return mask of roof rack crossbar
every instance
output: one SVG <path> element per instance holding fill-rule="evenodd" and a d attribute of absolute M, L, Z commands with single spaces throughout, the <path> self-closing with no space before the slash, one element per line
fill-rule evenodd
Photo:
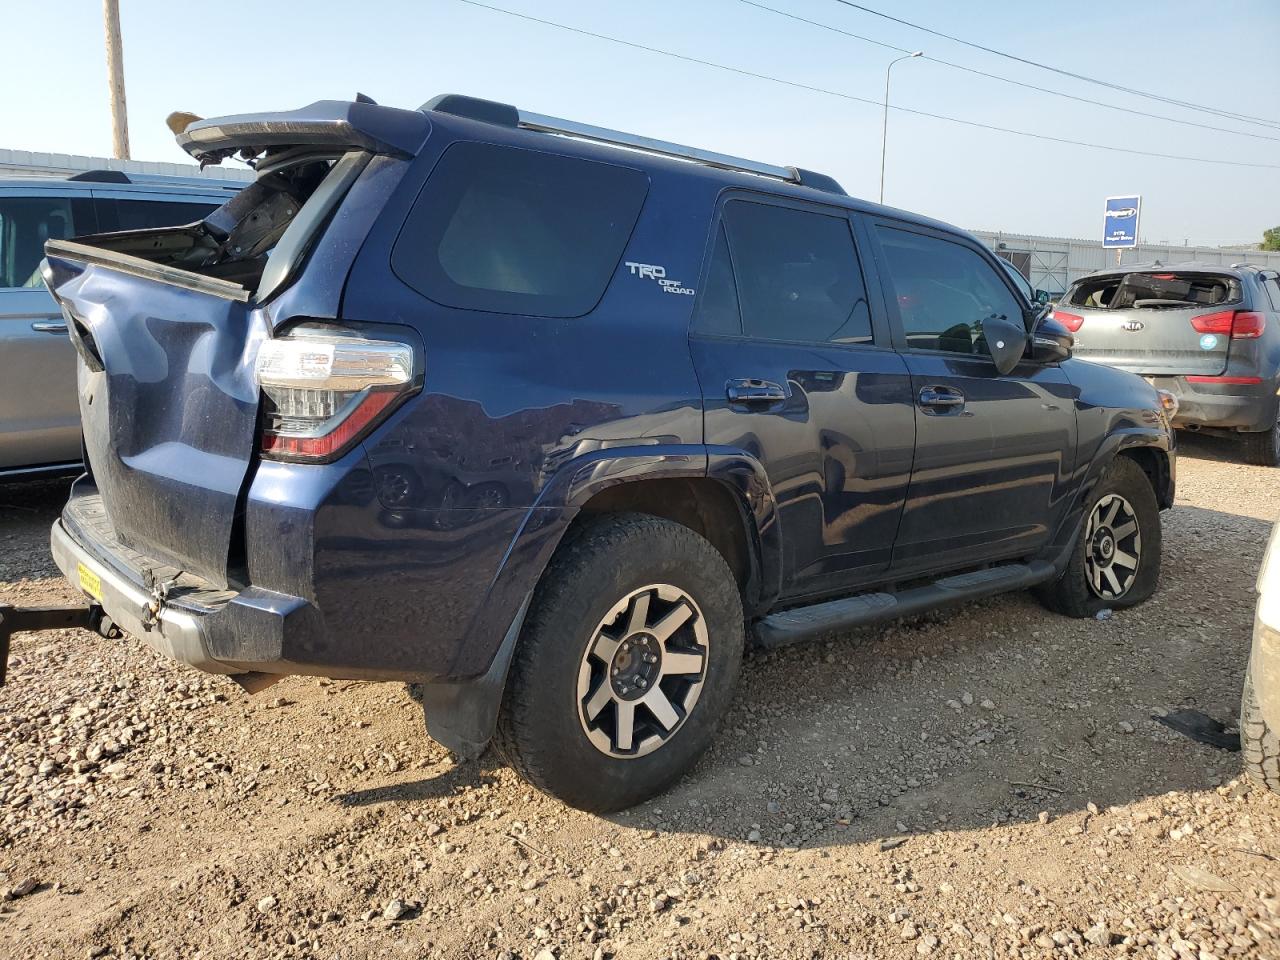
<path fill-rule="evenodd" d="M 794 168 L 764 163 L 614 130 L 519 110 L 519 127 L 531 130 L 561 135 L 629 148 L 675 158 L 688 160 L 721 169 L 756 174 L 795 184 L 803 183 L 800 173 Z"/>

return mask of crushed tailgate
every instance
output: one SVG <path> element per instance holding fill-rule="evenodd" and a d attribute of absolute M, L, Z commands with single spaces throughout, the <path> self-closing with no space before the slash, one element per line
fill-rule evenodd
<path fill-rule="evenodd" d="M 50 287 L 65 311 L 80 358 L 78 388 L 88 464 L 117 537 L 127 546 L 225 588 L 228 560 L 238 498 L 253 456 L 259 396 L 253 373 L 256 350 L 270 334 L 264 317 L 242 300 L 190 289 L 49 252 Z"/>

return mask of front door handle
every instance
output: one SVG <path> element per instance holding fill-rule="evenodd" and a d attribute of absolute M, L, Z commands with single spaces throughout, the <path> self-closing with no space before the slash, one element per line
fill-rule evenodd
<path fill-rule="evenodd" d="M 39 321 L 31 323 L 31 329 L 36 332 L 45 333 L 66 334 L 68 329 L 66 323 L 61 321 Z"/>
<path fill-rule="evenodd" d="M 965 404 L 964 395 L 957 389 L 950 387 L 938 385 L 930 385 L 921 389 L 918 396 L 918 405 L 929 413 L 953 413 L 960 412 Z"/>
<path fill-rule="evenodd" d="M 726 395 L 731 404 L 766 404 L 782 402 L 788 398 L 785 389 L 776 382 L 754 378 L 734 378 L 726 382 Z"/>

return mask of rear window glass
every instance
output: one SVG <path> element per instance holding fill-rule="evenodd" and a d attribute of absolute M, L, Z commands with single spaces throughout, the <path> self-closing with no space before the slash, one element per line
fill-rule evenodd
<path fill-rule="evenodd" d="M 866 291 L 848 220 L 843 217 L 735 199 L 725 205 L 724 216 L 741 313 L 742 333 L 750 338 L 850 344 L 872 343 L 872 327 Z"/>
<path fill-rule="evenodd" d="M 405 282 L 437 302 L 460 308 L 551 317 L 573 317 L 588 313 L 600 299 L 616 269 L 647 193 L 648 178 L 641 170 L 481 143 L 457 143 L 446 151 L 412 209 L 392 253 L 392 269 Z"/>
<path fill-rule="evenodd" d="M 1238 302 L 1241 298 L 1241 287 L 1238 279 L 1230 276 L 1195 273 L 1158 273 L 1150 272 L 1085 279 L 1076 283 L 1065 299 L 1069 305 L 1099 309 L 1162 308 L 1179 308 L 1209 306 Z"/>

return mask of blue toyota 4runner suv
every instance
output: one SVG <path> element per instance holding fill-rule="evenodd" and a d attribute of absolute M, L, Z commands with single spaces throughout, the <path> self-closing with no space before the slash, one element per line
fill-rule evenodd
<path fill-rule="evenodd" d="M 464 757 L 491 741 L 534 784 L 585 810 L 621 809 L 663 790 L 705 751 L 733 693 L 746 635 L 770 646 L 1008 590 L 1033 587 L 1050 607 L 1073 617 L 1138 603 L 1153 594 L 1160 570 L 1161 512 L 1174 501 L 1174 446 L 1158 392 L 1135 375 L 1070 359 L 1070 335 L 1023 298 L 990 253 L 971 237 L 945 224 L 849 198 L 832 179 L 525 113 L 510 106 L 448 94 L 414 112 L 361 100 L 194 122 L 177 139 L 202 164 L 236 156 L 255 164 L 257 180 L 199 224 L 49 242 L 45 270 L 79 355 L 79 392 L 88 464 L 51 536 L 58 566 L 112 621 L 174 658 L 256 689 L 285 674 L 422 682 L 429 734 Z"/>

